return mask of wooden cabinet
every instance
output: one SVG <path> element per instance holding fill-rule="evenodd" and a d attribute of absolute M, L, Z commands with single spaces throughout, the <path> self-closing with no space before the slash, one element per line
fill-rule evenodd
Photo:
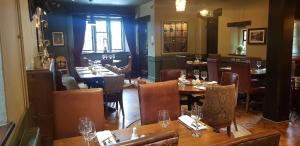
<path fill-rule="evenodd" d="M 53 79 L 54 77 L 52 72 L 51 69 L 45 69 L 43 70 L 27 70 L 27 81 L 28 87 L 29 107 L 32 115 L 32 119 L 34 123 L 34 125 L 40 127 L 41 136 L 42 144 L 45 145 L 52 145 L 53 135 L 53 108 L 52 93 L 55 89 L 55 83 Z"/>

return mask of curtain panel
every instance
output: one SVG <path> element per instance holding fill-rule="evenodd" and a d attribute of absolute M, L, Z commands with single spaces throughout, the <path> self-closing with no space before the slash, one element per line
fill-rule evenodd
<path fill-rule="evenodd" d="M 73 47 L 72 51 L 74 58 L 74 65 L 77 66 L 81 66 L 81 55 L 83 48 L 85 36 L 86 22 L 86 16 L 84 15 L 73 15 L 73 29 L 74 45 L 74 49 Z"/>

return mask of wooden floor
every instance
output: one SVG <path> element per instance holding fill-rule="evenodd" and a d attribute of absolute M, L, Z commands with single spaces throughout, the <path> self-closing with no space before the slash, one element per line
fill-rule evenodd
<path fill-rule="evenodd" d="M 267 120 L 262 117 L 262 113 L 258 111 L 251 111 L 247 113 L 244 110 L 242 104 L 237 111 L 237 123 L 245 128 L 250 131 L 254 133 L 268 129 L 276 129 L 281 133 L 280 146 L 295 146 L 300 145 L 300 120 L 292 122 L 287 121 L 278 123 L 272 122 Z M 132 123 L 140 119 L 139 107 L 139 103 L 137 89 L 131 88 L 127 88 L 129 89 L 124 89 L 123 96 L 125 116 L 124 119 L 121 115 L 121 112 L 118 113 L 116 112 L 107 115 L 106 129 L 113 130 L 118 129 L 125 128 Z"/>

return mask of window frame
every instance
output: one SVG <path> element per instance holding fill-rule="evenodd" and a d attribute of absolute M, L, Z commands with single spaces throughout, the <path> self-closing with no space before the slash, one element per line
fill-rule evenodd
<path fill-rule="evenodd" d="M 111 17 L 107 16 L 103 17 L 104 16 L 100 16 L 98 17 L 94 17 L 95 21 L 105 20 L 106 22 L 107 43 L 107 53 L 113 53 L 122 52 L 126 52 L 126 48 L 125 41 L 126 41 L 124 33 L 123 25 L 123 21 L 121 17 Z M 115 21 L 116 20 L 121 22 L 121 49 L 112 49 L 112 42 L 111 25 L 111 21 Z M 82 52 L 83 54 L 90 53 L 104 53 L 104 50 L 97 50 L 97 33 L 103 33 L 101 32 L 97 32 L 96 25 L 92 25 L 91 27 L 92 45 L 92 50 L 83 50 Z M 87 21 L 86 19 L 86 23 L 89 23 L 88 19 Z"/>

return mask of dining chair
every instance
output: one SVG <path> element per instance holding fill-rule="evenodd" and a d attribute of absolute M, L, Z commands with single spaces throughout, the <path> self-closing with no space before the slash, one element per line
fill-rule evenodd
<path fill-rule="evenodd" d="M 128 78 L 130 85 L 131 83 L 131 79 L 132 65 L 132 57 L 130 56 L 128 56 L 128 64 L 126 66 L 122 67 L 121 66 L 117 72 L 117 73 L 121 74 L 125 74 L 125 77 Z"/>
<path fill-rule="evenodd" d="M 181 70 L 179 69 L 164 69 L 160 71 L 160 81 L 163 81 L 176 80 L 180 77 L 181 73 Z"/>
<path fill-rule="evenodd" d="M 165 132 L 158 133 L 147 135 L 147 136 L 132 140 L 121 142 L 114 145 L 115 146 L 142 146 L 140 145 L 146 146 L 144 145 L 151 146 L 176 146 L 178 145 L 179 137 L 178 133 L 177 133 L 174 131 L 167 131 Z"/>
<path fill-rule="evenodd" d="M 230 127 L 234 117 L 235 103 L 235 95 L 236 97 L 235 90 L 235 85 L 231 85 L 223 86 L 213 85 L 215 86 L 208 86 L 206 89 L 205 99 L 203 105 L 202 109 L 203 117 L 203 122 L 215 129 L 218 133 L 220 128 L 227 127 L 227 135 L 230 136 L 231 132 L 231 131 Z"/>
<path fill-rule="evenodd" d="M 264 93 L 265 86 L 252 86 L 251 78 L 250 65 L 249 63 L 245 62 L 232 62 L 232 72 L 235 73 L 239 75 L 239 79 L 238 92 L 241 93 L 246 93 L 246 111 L 248 112 L 249 109 L 250 97 L 251 94 L 260 93 Z"/>
<path fill-rule="evenodd" d="M 186 70 L 186 65 L 187 57 L 185 56 L 180 55 L 176 55 L 176 65 L 177 69 Z"/>
<path fill-rule="evenodd" d="M 220 71 L 219 70 L 219 60 L 215 59 L 208 58 L 207 61 L 208 78 L 209 81 L 215 81 L 219 82 Z"/>
<path fill-rule="evenodd" d="M 206 58 L 215 59 L 219 61 L 221 60 L 221 55 L 219 54 L 208 54 L 208 57 Z"/>
<path fill-rule="evenodd" d="M 280 134 L 278 131 L 274 130 L 267 130 L 261 132 L 252 134 L 245 136 L 240 137 L 231 139 L 226 141 L 221 142 L 214 145 L 215 146 L 278 146 L 279 144 L 280 138 Z"/>
<path fill-rule="evenodd" d="M 123 92 L 124 78 L 125 78 L 124 74 L 120 74 L 122 75 L 112 76 L 108 76 L 103 78 L 104 88 L 103 86 L 104 94 L 104 102 L 107 103 L 112 102 L 116 104 L 116 108 L 118 112 L 118 104 L 120 104 L 120 108 L 122 112 L 123 117 L 124 119 L 124 115 L 123 98 Z"/>
<path fill-rule="evenodd" d="M 113 63 L 113 59 L 102 59 L 101 62 L 102 66 L 106 66 L 104 65 L 108 64 L 112 65 Z"/>
<path fill-rule="evenodd" d="M 140 103 L 140 108 L 141 124 L 144 125 L 148 124 L 157 123 L 158 121 L 158 111 L 163 110 L 167 110 L 169 113 L 171 120 L 177 120 L 181 113 L 180 110 L 180 99 L 178 87 L 178 81 L 173 80 L 171 81 L 160 82 L 154 83 L 144 84 L 140 84 L 138 88 L 139 99 Z"/>
<path fill-rule="evenodd" d="M 238 90 L 239 78 L 238 74 L 230 72 L 222 72 L 221 80 L 220 81 L 220 85 L 233 85 L 231 84 L 235 85 L 235 108 L 236 110 L 238 96 Z M 236 131 L 238 131 L 236 120 L 236 111 L 234 113 L 233 121 L 235 128 Z"/>
<path fill-rule="evenodd" d="M 57 91 L 53 92 L 53 106 L 54 128 L 54 138 L 57 139 L 79 136 L 80 134 L 78 130 L 79 118 L 82 117 L 87 117 L 91 119 L 95 124 L 97 132 L 98 131 L 104 130 L 104 126 L 105 120 L 104 116 L 103 95 L 103 89 L 81 89 L 79 90 L 75 90 Z"/>
<path fill-rule="evenodd" d="M 256 69 L 257 67 L 257 61 L 262 61 L 262 59 L 258 57 L 247 57 L 247 61 L 248 59 L 250 63 L 250 68 L 253 69 L 253 68 Z"/>

